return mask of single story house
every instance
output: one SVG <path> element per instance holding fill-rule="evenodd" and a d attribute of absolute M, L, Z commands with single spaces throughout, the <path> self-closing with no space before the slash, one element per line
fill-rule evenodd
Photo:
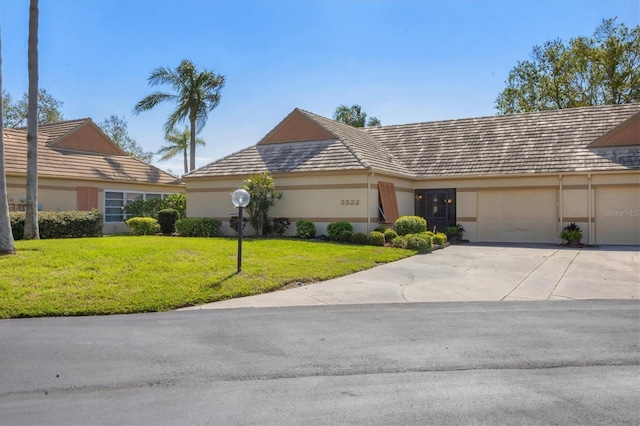
<path fill-rule="evenodd" d="M 130 231 L 125 224 L 124 205 L 136 200 L 162 197 L 174 193 L 184 193 L 185 189 L 179 178 L 128 155 L 91 120 L 91 119 L 87 118 L 38 126 L 38 210 L 90 210 L 96 207 L 104 216 L 103 233 L 120 233 Z M 7 129 L 3 130 L 5 150 L 5 169 L 9 208 L 14 211 L 25 210 L 26 203 L 27 129 Z"/>
<path fill-rule="evenodd" d="M 624 104 L 377 127 L 355 128 L 300 109 L 295 109 L 255 145 L 211 163 L 182 177 L 186 185 L 188 217 L 216 217 L 223 221 L 223 231 L 232 233 L 228 226 L 229 215 L 238 212 L 232 207 L 230 195 L 251 174 L 269 170 L 283 196 L 270 214 L 274 217 L 287 217 L 293 222 L 301 218 L 313 221 L 321 234 L 325 233 L 327 224 L 341 220 L 350 221 L 357 231 L 369 232 L 380 224 L 392 224 L 400 215 L 417 215 L 426 218 L 429 229 L 441 230 L 459 222 L 465 229 L 464 239 L 478 242 L 560 243 L 561 228 L 574 221 L 583 231 L 583 243 L 640 245 L 640 104 Z M 288 233 L 296 233 L 294 224 Z"/>

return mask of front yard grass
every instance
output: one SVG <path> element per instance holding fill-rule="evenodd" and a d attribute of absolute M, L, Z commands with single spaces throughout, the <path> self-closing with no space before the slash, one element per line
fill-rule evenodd
<path fill-rule="evenodd" d="M 245 239 L 243 243 L 242 272 L 237 275 L 237 240 L 232 238 L 191 238 L 148 236 L 111 236 L 95 238 L 16 241 L 17 254 L 0 257 L 0 318 L 51 316 L 115 314 L 161 311 L 272 291 L 293 282 L 307 283 L 338 277 L 413 255 L 413 251 L 381 247 L 348 245 L 290 239 Z"/>

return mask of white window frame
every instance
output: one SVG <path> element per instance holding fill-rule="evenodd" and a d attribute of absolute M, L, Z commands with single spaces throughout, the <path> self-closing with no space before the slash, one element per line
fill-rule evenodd
<path fill-rule="evenodd" d="M 130 196 L 137 196 L 141 195 L 143 200 L 155 198 L 159 195 L 162 200 L 173 193 L 148 192 L 129 190 L 130 191 L 124 190 L 104 189 L 104 198 L 103 217 L 105 223 L 121 223 L 128 219 L 131 215 L 127 215 L 124 211 L 125 206 L 139 199 L 140 198 L 133 198 Z M 111 193 L 115 193 L 122 194 L 122 198 L 111 198 L 107 195 Z M 109 205 L 108 201 L 121 201 L 120 205 Z M 120 208 L 120 213 L 113 213 L 111 210 L 108 214 L 107 212 L 108 207 L 109 208 L 114 210 Z M 113 220 L 115 216 L 116 220 Z"/>

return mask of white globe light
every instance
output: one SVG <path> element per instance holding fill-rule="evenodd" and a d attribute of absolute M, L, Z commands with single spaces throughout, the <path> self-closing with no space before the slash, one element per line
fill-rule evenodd
<path fill-rule="evenodd" d="M 242 189 L 237 189 L 239 190 L 234 191 L 232 195 L 232 202 L 235 207 L 246 207 L 249 203 L 250 199 L 250 195 L 246 190 Z"/>

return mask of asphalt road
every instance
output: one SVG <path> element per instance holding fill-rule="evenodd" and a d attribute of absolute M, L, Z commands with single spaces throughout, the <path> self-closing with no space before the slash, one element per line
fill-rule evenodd
<path fill-rule="evenodd" d="M 551 301 L 547 302 L 510 302 L 362 305 L 192 311 L 124 316 L 59 318 L 0 320 L 0 425 L 32 424 L 485 424 L 640 424 L 640 304 L 636 301 Z"/>

